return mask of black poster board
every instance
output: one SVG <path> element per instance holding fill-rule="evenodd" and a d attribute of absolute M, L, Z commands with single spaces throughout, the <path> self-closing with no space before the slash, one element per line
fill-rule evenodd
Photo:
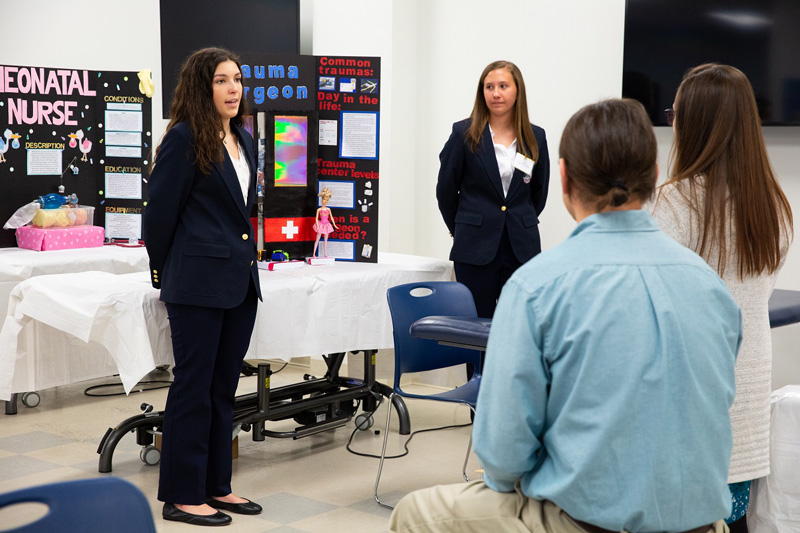
<path fill-rule="evenodd" d="M 321 129 L 318 168 L 318 186 L 333 189 L 333 197 L 329 204 L 340 229 L 332 234 L 329 243 L 334 243 L 337 256 L 344 256 L 354 261 L 377 262 L 378 241 L 379 151 L 380 99 L 380 58 L 365 57 L 317 56 L 317 104 Z"/>
<path fill-rule="evenodd" d="M 0 65 L 0 131 L 4 161 L 0 165 L 0 221 L 5 222 L 18 208 L 42 195 L 59 192 L 59 185 L 64 185 L 64 194 L 77 194 L 81 205 L 95 206 L 94 225 L 106 228 L 106 237 L 141 238 L 141 211 L 145 204 L 143 191 L 148 175 L 147 167 L 151 145 L 151 81 L 149 71 L 133 72 L 99 71 L 58 68 Z M 14 230 L 1 230 L 0 247 L 16 246 Z"/>
<path fill-rule="evenodd" d="M 253 131 L 257 150 L 262 136 L 264 157 L 263 246 L 269 256 L 275 250 L 286 251 L 292 260 L 311 256 L 316 236 L 313 226 L 320 202 L 319 193 L 325 186 L 334 193 L 328 205 L 339 229 L 329 235 L 328 254 L 338 260 L 377 262 L 378 205 L 378 142 L 380 115 L 380 58 L 242 54 L 242 67 L 248 105 L 252 115 Z M 295 175 L 296 183 L 282 183 L 287 162 L 282 160 L 281 152 L 294 154 L 294 163 L 305 161 L 305 176 L 300 169 Z M 304 139 L 288 147 L 281 146 L 283 133 L 288 137 Z M 254 210 L 254 226 L 259 230 Z"/>

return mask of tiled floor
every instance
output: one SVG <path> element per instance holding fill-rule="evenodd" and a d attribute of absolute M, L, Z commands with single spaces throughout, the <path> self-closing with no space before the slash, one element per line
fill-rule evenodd
<path fill-rule="evenodd" d="M 233 532 L 304 532 L 386 532 L 390 512 L 374 503 L 372 495 L 378 460 L 357 456 L 347 452 L 346 445 L 355 428 L 353 420 L 344 427 L 297 440 L 268 438 L 263 442 L 253 442 L 250 433 L 239 435 L 239 457 L 234 462 L 233 487 L 235 492 L 261 504 L 266 511 L 257 517 L 234 515 Z M 115 381 L 109 378 L 41 391 L 41 404 L 34 408 L 19 407 L 18 415 L 8 416 L 0 413 L 0 493 L 44 483 L 111 475 L 129 480 L 143 491 L 150 503 L 158 532 L 198 531 L 196 526 L 164 521 L 161 517 L 161 503 L 156 500 L 158 466 L 146 466 L 139 458 L 139 450 L 133 434 L 126 435 L 115 450 L 112 474 L 99 474 L 97 447 L 107 428 L 137 414 L 143 402 L 153 404 L 156 410 L 163 409 L 166 389 L 102 398 L 84 396 L 84 390 L 91 385 Z M 392 503 L 411 490 L 439 483 L 460 482 L 461 467 L 469 436 L 469 427 L 418 434 L 412 439 L 409 456 L 387 461 L 381 484 L 381 498 Z M 420 401 L 408 401 L 413 430 L 469 422 L 468 408 Z M 353 436 L 352 449 L 365 453 L 380 453 L 387 401 L 378 410 L 374 426 Z M 272 387 L 299 381 L 308 368 L 290 365 L 272 377 Z M 0 510 L 0 523 L 6 528 L 23 520 L 29 510 L 17 507 Z M 398 435 L 394 415 L 387 454 L 399 454 L 406 437 Z M 256 377 L 241 377 L 239 394 L 254 391 Z M 293 421 L 272 424 L 272 429 L 289 430 L 297 426 Z M 478 465 L 473 454 L 467 472 L 474 472 Z M 319 374 L 325 373 L 316 365 L 313 370 Z"/>

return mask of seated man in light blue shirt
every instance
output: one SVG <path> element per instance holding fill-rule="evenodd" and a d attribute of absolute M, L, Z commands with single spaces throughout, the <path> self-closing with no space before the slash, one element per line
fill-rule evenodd
<path fill-rule="evenodd" d="M 653 194 L 657 176 L 655 135 L 642 105 L 633 100 L 608 100 L 582 108 L 568 121 L 560 145 L 560 169 L 564 203 L 579 225 L 565 242 L 533 258 L 516 272 L 503 289 L 492 324 L 474 427 L 475 451 L 484 469 L 484 481 L 419 490 L 400 500 L 389 527 L 397 532 L 590 532 L 621 531 L 642 532 L 727 531 L 722 520 L 731 514 L 727 477 L 732 441 L 729 412 L 734 396 L 734 363 L 741 339 L 741 313 L 724 284 L 700 257 L 667 237 L 641 205 Z"/>

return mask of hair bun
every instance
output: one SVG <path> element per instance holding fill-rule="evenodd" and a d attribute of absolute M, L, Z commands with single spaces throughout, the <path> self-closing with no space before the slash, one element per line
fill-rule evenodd
<path fill-rule="evenodd" d="M 618 188 L 628 192 L 628 188 L 622 180 L 616 180 L 612 181 L 611 185 L 611 189 Z"/>

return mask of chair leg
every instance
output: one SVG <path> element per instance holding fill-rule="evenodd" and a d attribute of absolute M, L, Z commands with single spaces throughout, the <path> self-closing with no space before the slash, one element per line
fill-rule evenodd
<path fill-rule="evenodd" d="M 466 473 L 466 469 L 471 450 L 472 446 L 472 431 L 470 431 L 470 437 L 468 446 L 465 458 L 462 469 L 462 475 L 466 482 L 470 482 L 470 480 Z M 471 406 L 469 406 L 474 416 L 475 409 Z"/>
<path fill-rule="evenodd" d="M 393 405 L 392 401 L 395 395 L 393 392 L 388 398 L 387 407 L 387 415 L 384 433 L 384 437 L 378 471 L 374 488 L 374 499 L 382 507 L 390 509 L 394 509 L 394 506 L 383 503 L 378 496 L 378 489 L 381 475 L 386 453 L 390 420 Z"/>

